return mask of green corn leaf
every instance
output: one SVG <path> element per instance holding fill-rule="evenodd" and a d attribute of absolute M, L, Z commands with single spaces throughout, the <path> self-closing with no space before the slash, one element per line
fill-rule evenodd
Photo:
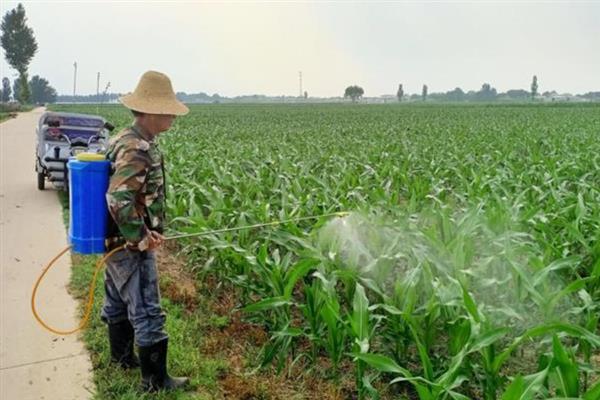
<path fill-rule="evenodd" d="M 268 257 L 268 248 L 266 244 L 262 244 L 264 245 L 261 245 L 258 253 L 256 258 L 259 263 L 263 265 L 266 265 L 270 263 L 270 261 Z"/>
<path fill-rule="evenodd" d="M 466 396 L 456 392 L 449 390 L 447 392 L 452 399 L 457 400 L 472 400 L 472 399 Z"/>
<path fill-rule="evenodd" d="M 502 338 L 510 332 L 510 328 L 497 328 L 489 331 L 477 337 L 469 347 L 469 353 L 475 352 L 494 343 Z"/>
<path fill-rule="evenodd" d="M 434 387 L 438 386 L 429 382 L 421 377 L 413 377 L 409 378 L 403 377 L 398 377 L 389 382 L 393 384 L 401 382 L 408 382 L 412 384 L 417 392 L 419 400 L 436 400 L 440 398 L 439 394 L 433 392 L 427 385 Z M 440 392 L 437 389 L 436 392 Z"/>
<path fill-rule="evenodd" d="M 508 347 L 495 358 L 493 365 L 493 370 L 497 372 L 510 355 L 518 346 L 522 342 L 526 339 L 558 332 L 562 332 L 574 337 L 583 338 L 595 347 L 600 347 L 600 337 L 580 326 L 566 323 L 550 323 L 531 328 L 522 335 L 514 340 L 509 347 Z"/>
<path fill-rule="evenodd" d="M 369 395 L 370 399 L 373 400 L 380 400 L 380 397 L 378 391 L 373 387 L 372 382 L 375 377 L 371 376 L 364 376 L 362 380 L 362 382 L 363 386 Z"/>
<path fill-rule="evenodd" d="M 577 223 L 580 223 L 583 218 L 584 220 L 586 213 L 586 208 L 583 197 L 582 193 L 578 193 L 577 197 L 577 201 L 575 211 L 576 219 Z"/>
<path fill-rule="evenodd" d="M 363 361 L 370 366 L 382 372 L 393 373 L 402 376 L 392 380 L 390 384 L 406 381 L 412 383 L 419 394 L 420 399 L 425 400 L 435 400 L 428 386 L 436 388 L 436 384 L 421 377 L 413 377 L 410 371 L 400 366 L 393 360 L 385 356 L 371 353 L 355 353 L 351 353 L 352 356 Z"/>
<path fill-rule="evenodd" d="M 464 383 L 464 382 L 469 380 L 468 376 L 460 375 L 454 379 L 454 381 L 445 387 L 444 390 L 445 391 L 449 393 L 454 389 L 458 387 Z"/>
<path fill-rule="evenodd" d="M 600 399 L 600 380 L 599 380 L 583 394 L 583 399 L 586 400 L 596 400 Z"/>
<path fill-rule="evenodd" d="M 526 332 L 527 337 L 532 337 L 544 335 L 553 332 L 563 332 L 571 336 L 583 338 L 596 347 L 600 347 L 600 336 L 593 333 L 580 326 L 567 323 L 550 323 L 533 328 Z"/>
<path fill-rule="evenodd" d="M 281 296 L 276 297 L 267 298 L 253 304 L 244 307 L 241 311 L 248 312 L 258 312 L 267 310 L 271 310 L 283 306 L 293 304 L 289 300 Z"/>
<path fill-rule="evenodd" d="M 597 279 L 600 279 L 600 255 L 596 260 L 593 267 L 592 272 L 592 276 Z"/>
<path fill-rule="evenodd" d="M 501 400 L 533 400 L 539 391 L 543 386 L 545 380 L 548 374 L 548 368 L 547 368 L 539 372 L 525 377 L 519 376 L 513 381 L 502 395 Z"/>
<path fill-rule="evenodd" d="M 545 281 L 549 274 L 564 269 L 573 268 L 582 258 L 573 256 L 571 257 L 564 258 L 556 260 L 536 273 L 533 278 L 533 285 L 536 286 Z"/>
<path fill-rule="evenodd" d="M 304 259 L 293 266 L 287 274 L 285 278 L 286 282 L 284 290 L 284 297 L 290 299 L 297 281 L 305 276 L 318 265 L 321 261 L 314 259 Z"/>
<path fill-rule="evenodd" d="M 556 335 L 553 335 L 553 348 L 554 362 L 556 365 L 556 371 L 561 391 L 563 396 L 572 397 L 577 397 L 579 394 L 579 375 L 577 366 L 570 358 Z"/>
<path fill-rule="evenodd" d="M 402 311 L 395 307 L 391 305 L 385 304 L 377 304 L 373 306 L 376 308 L 374 309 L 381 309 L 392 315 L 401 316 L 405 314 Z"/>
<path fill-rule="evenodd" d="M 426 379 L 433 381 L 434 379 L 433 369 L 433 365 L 429 356 L 428 350 L 419 337 L 416 325 L 413 319 L 411 317 L 409 320 L 409 326 L 419 353 L 420 360 L 423 365 L 424 373 Z"/>
<path fill-rule="evenodd" d="M 273 333 L 273 337 L 297 337 L 302 335 L 303 334 L 303 330 L 299 328 L 293 327 L 284 327 L 286 328 L 280 330 Z"/>
<path fill-rule="evenodd" d="M 464 358 L 468 355 L 467 348 L 463 348 L 462 350 L 451 359 L 450 364 L 447 368 L 445 372 L 437 379 L 437 383 L 443 387 L 447 387 L 449 388 L 456 379 L 457 374 L 459 373 L 460 369 L 463 366 Z"/>
<path fill-rule="evenodd" d="M 448 330 L 449 338 L 449 349 L 452 355 L 456 354 L 465 346 L 469 339 L 471 335 L 471 319 L 464 318 L 457 321 L 450 325 Z"/>
<path fill-rule="evenodd" d="M 372 367 L 382 372 L 394 373 L 402 375 L 406 377 L 412 377 L 411 373 L 406 369 L 398 365 L 395 361 L 390 358 L 386 356 L 377 354 L 369 353 L 362 353 L 354 352 L 349 354 L 353 355 L 352 356 L 363 361 Z"/>
<path fill-rule="evenodd" d="M 479 323 L 481 322 L 481 317 L 477 309 L 477 307 L 473 299 L 466 289 L 465 287 L 462 288 L 463 292 L 463 299 L 465 307 L 474 320 Z"/>
<path fill-rule="evenodd" d="M 341 318 L 339 312 L 339 304 L 336 299 L 328 298 L 325 303 L 321 310 L 321 314 L 327 325 L 332 329 L 336 327 Z"/>
<path fill-rule="evenodd" d="M 517 400 L 521 399 L 521 395 L 524 391 L 525 386 L 525 382 L 524 378 L 519 374 L 513 381 L 506 389 L 502 395 L 501 400 Z"/>
<path fill-rule="evenodd" d="M 595 278 L 589 277 L 583 278 L 572 282 L 559 292 L 552 297 L 549 304 L 550 305 L 550 309 L 554 309 L 556 305 L 563 297 L 567 295 L 578 291 L 581 289 L 586 287 L 587 283 L 593 280 Z"/>
<path fill-rule="evenodd" d="M 353 299 L 353 307 L 351 319 L 351 324 L 354 335 L 360 341 L 369 338 L 369 303 L 362 285 L 357 283 Z"/>

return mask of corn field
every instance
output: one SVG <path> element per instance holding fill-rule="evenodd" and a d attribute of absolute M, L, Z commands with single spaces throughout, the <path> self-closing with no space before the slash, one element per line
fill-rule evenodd
<path fill-rule="evenodd" d="M 212 235 L 182 242 L 197 276 L 208 275 L 239 287 L 241 306 L 247 319 L 264 326 L 271 338 L 262 350 L 260 363 L 288 374 L 299 364 L 311 366 L 326 356 L 331 379 L 352 373 L 358 399 L 405 398 L 426 400 L 578 398 L 600 400 L 600 108 L 596 105 L 198 105 L 160 138 L 167 169 L 169 231 L 187 233 L 344 211 L 350 215 Z M 99 112 L 119 129 L 131 123 L 131 115 L 120 106 L 100 106 Z M 96 113 L 96 106 L 55 106 L 69 111 Z"/>

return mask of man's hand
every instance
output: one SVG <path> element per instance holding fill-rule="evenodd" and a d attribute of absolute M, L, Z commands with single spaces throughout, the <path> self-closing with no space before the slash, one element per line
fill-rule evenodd
<path fill-rule="evenodd" d="M 164 243 L 165 239 L 165 237 L 159 233 L 155 231 L 150 231 L 149 240 L 149 245 L 147 250 L 153 250 L 158 248 Z"/>

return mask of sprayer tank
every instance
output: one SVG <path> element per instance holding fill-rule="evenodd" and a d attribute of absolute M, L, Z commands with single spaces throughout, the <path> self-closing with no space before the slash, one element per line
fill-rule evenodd
<path fill-rule="evenodd" d="M 99 155 L 98 157 L 85 160 L 72 158 L 68 161 L 69 179 L 69 202 L 70 206 L 69 221 L 69 240 L 75 252 L 83 254 L 98 254 L 104 252 L 108 213 L 105 195 L 108 187 L 110 162 Z"/>

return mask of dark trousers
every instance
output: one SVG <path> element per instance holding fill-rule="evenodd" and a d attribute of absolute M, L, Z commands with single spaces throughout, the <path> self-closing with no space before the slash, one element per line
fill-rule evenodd
<path fill-rule="evenodd" d="M 109 324 L 120 322 L 129 319 L 135 331 L 135 341 L 138 346 L 150 346 L 168 337 L 164 329 L 166 317 L 160 306 L 160 296 L 158 284 L 158 277 L 154 253 L 150 251 L 143 251 L 121 250 L 112 255 L 108 260 L 105 271 L 105 298 L 101 314 L 102 320 Z"/>

